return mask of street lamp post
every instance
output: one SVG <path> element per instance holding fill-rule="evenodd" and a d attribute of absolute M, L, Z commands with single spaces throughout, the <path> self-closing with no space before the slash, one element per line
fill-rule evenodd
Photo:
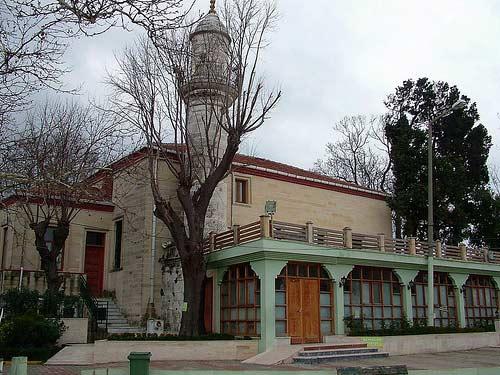
<path fill-rule="evenodd" d="M 439 120 L 448 116 L 458 110 L 463 109 L 468 105 L 465 101 L 460 99 L 449 108 L 442 109 L 437 115 L 428 122 L 428 238 L 429 256 L 433 256 L 433 248 L 434 238 L 433 233 L 434 229 L 433 206 L 433 124 Z"/>

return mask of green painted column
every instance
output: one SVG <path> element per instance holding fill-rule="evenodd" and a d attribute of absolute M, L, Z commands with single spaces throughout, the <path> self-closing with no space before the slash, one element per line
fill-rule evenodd
<path fill-rule="evenodd" d="M 434 276 L 433 278 L 434 272 L 434 257 L 428 255 L 427 260 L 428 264 L 428 270 L 427 268 L 428 273 L 427 292 L 427 326 L 434 326 Z"/>
<path fill-rule="evenodd" d="M 403 304 L 405 316 L 409 322 L 413 322 L 413 308 L 412 301 L 411 288 L 409 287 L 410 283 L 414 280 L 420 270 L 396 269 L 394 269 L 402 285 L 403 293 L 402 298 L 403 296 Z"/>
<path fill-rule="evenodd" d="M 260 281 L 260 310 L 261 338 L 259 342 L 259 352 L 263 352 L 271 348 L 275 343 L 276 338 L 275 325 L 275 281 L 276 277 L 286 265 L 287 261 L 267 260 L 262 260 L 250 262 L 251 267 L 259 277 Z"/>
<path fill-rule="evenodd" d="M 335 335 L 345 335 L 344 312 L 344 288 L 340 282 L 342 278 L 347 277 L 354 267 L 354 265 L 334 264 L 322 264 L 329 273 L 331 278 L 335 281 L 334 286 L 334 308 L 335 314 L 334 318 L 335 328 Z"/>
<path fill-rule="evenodd" d="M 214 281 L 215 279 L 214 292 L 214 333 L 221 333 L 220 317 L 221 305 L 220 294 L 222 281 L 225 273 L 228 269 L 227 267 L 223 268 L 215 269 Z"/>
<path fill-rule="evenodd" d="M 452 279 L 456 289 L 457 311 L 457 319 L 460 327 L 462 328 L 466 327 L 465 303 L 465 296 L 462 292 L 462 287 L 466 282 L 469 276 L 468 274 L 453 273 L 449 273 L 449 277 Z"/>
<path fill-rule="evenodd" d="M 496 310 L 500 312 L 500 277 L 493 277 L 493 280 L 496 287 L 496 299 L 497 305 Z"/>

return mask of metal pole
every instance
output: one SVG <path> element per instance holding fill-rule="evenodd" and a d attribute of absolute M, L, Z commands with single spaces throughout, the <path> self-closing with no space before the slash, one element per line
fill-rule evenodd
<path fill-rule="evenodd" d="M 433 120 L 430 120 L 428 126 L 428 236 L 429 256 L 432 256 L 433 244 L 433 229 L 434 225 L 433 214 L 433 128 Z"/>

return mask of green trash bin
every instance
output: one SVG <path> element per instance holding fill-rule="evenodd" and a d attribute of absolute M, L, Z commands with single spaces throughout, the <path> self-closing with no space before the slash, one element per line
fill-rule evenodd
<path fill-rule="evenodd" d="M 151 356 L 151 352 L 131 352 L 128 357 L 129 363 L 130 375 L 149 375 L 149 365 Z"/>
<path fill-rule="evenodd" d="M 9 371 L 9 374 L 14 375 L 27 375 L 27 362 L 28 358 L 26 357 L 12 357 L 11 367 Z"/>

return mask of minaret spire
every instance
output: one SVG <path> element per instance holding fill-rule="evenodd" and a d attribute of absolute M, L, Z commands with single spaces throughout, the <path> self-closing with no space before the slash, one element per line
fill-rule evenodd
<path fill-rule="evenodd" d="M 210 9 L 209 13 L 216 13 L 215 8 L 215 0 L 210 0 Z"/>

